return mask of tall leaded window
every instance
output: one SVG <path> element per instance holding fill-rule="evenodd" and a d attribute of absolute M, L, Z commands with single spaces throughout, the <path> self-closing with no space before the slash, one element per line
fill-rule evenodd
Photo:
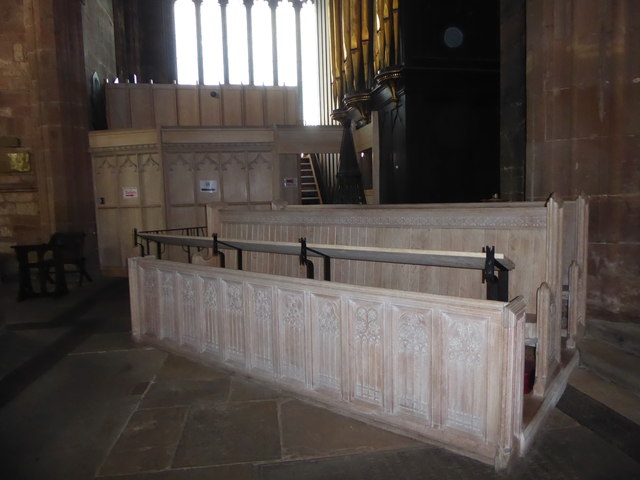
<path fill-rule="evenodd" d="M 220 33 L 222 24 L 221 11 L 217 1 L 208 0 L 203 2 L 201 9 L 201 15 L 203 26 L 202 33 L 203 55 L 203 65 L 204 83 L 211 85 L 220 84 L 225 82 L 224 77 L 222 38 Z M 197 63 L 196 66 L 196 74 L 193 83 L 197 80 Z M 186 0 L 192 3 L 194 0 Z"/>
<path fill-rule="evenodd" d="M 273 64 L 273 54 L 271 10 L 267 1 L 255 1 L 251 11 L 252 17 L 253 62 L 254 60 L 254 85 L 261 85 L 270 86 L 274 85 Z"/>
<path fill-rule="evenodd" d="M 196 28 L 195 6 L 192 0 L 176 0 L 174 6 L 174 14 L 176 30 L 176 58 L 178 77 L 179 84 L 196 84 L 198 80 L 197 45 Z"/>
<path fill-rule="evenodd" d="M 298 86 L 302 91 L 305 124 L 320 124 L 319 104 L 317 12 L 315 0 L 175 0 L 174 9 L 175 19 L 178 80 L 179 84 L 226 84 Z M 297 51 L 296 27 L 300 28 L 300 52 Z"/>

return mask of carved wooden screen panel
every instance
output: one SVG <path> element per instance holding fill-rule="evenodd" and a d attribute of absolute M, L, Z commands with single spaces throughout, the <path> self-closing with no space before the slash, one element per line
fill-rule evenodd
<path fill-rule="evenodd" d="M 265 126 L 264 115 L 264 99 L 265 89 L 258 87 L 246 87 L 244 91 L 244 126 L 249 127 L 261 127 Z"/>
<path fill-rule="evenodd" d="M 154 85 L 153 90 L 155 121 L 155 127 L 162 127 L 178 125 L 178 116 L 176 94 L 176 89 L 174 85 Z"/>
<path fill-rule="evenodd" d="M 487 339 L 487 319 L 462 315 L 454 315 L 447 313 L 442 316 L 442 328 L 444 341 L 443 364 L 444 393 L 442 423 L 448 427 L 463 432 L 468 435 L 482 438 L 486 437 L 486 427 L 482 412 L 486 410 L 487 400 Z"/>
<path fill-rule="evenodd" d="M 177 86 L 176 89 L 177 107 L 178 119 L 178 125 L 183 126 L 197 126 L 201 125 L 200 116 L 200 98 L 198 92 L 198 90 L 190 86 Z"/>
<path fill-rule="evenodd" d="M 107 118 L 109 129 L 150 128 L 158 128 L 170 126 L 237 127 L 270 127 L 274 125 L 297 125 L 301 123 L 298 110 L 297 87 L 276 86 L 266 87 L 247 85 L 223 85 L 219 86 L 160 84 L 107 84 L 106 89 Z"/>
<path fill-rule="evenodd" d="M 320 361 L 313 362 L 312 382 L 314 390 L 327 391 L 330 396 L 340 399 L 346 374 L 342 369 L 343 364 L 341 347 L 345 334 L 344 329 L 346 325 L 341 321 L 343 317 L 341 297 L 333 295 L 311 295 L 311 322 L 313 345 L 313 357 Z"/>
<path fill-rule="evenodd" d="M 153 151 L 140 152 L 135 150 L 127 152 L 116 151 L 102 155 L 93 155 L 95 193 L 97 198 L 96 207 L 100 262 L 103 270 L 116 274 L 123 274 L 127 258 L 140 254 L 133 244 L 132 233 L 134 229 L 143 230 L 164 228 L 163 176 L 160 155 Z"/>
<path fill-rule="evenodd" d="M 385 357 L 384 347 L 390 335 L 389 329 L 385 327 L 384 304 L 355 298 L 349 302 L 349 342 L 353 347 L 352 351 L 350 396 L 352 401 L 376 407 L 381 410 L 385 405 L 385 398 L 384 394 L 385 386 Z"/>
<path fill-rule="evenodd" d="M 201 124 L 201 125 L 208 127 L 218 127 L 222 125 L 222 111 L 220 98 L 222 87 L 214 87 L 204 86 L 199 89 Z"/>
<path fill-rule="evenodd" d="M 248 152 L 247 167 L 248 180 L 249 188 L 248 197 L 251 202 L 270 202 L 273 198 L 273 194 L 272 190 L 273 182 L 273 156 L 271 152 L 263 152 Z"/>
<path fill-rule="evenodd" d="M 223 201 L 231 203 L 242 203 L 248 201 L 248 188 L 246 152 L 239 151 L 221 152 L 222 189 Z"/>
<path fill-rule="evenodd" d="M 287 100 L 286 92 L 280 89 L 271 87 L 267 87 L 266 92 L 266 114 L 265 125 L 271 125 L 286 124 Z"/>
<path fill-rule="evenodd" d="M 300 237 L 306 237 L 308 243 L 453 251 L 482 252 L 483 247 L 492 246 L 515 262 L 516 266 L 509 274 L 509 289 L 511 298 L 521 294 L 525 297 L 528 312 L 535 312 L 536 290 L 546 277 L 547 226 L 546 207 L 539 205 L 523 207 L 444 207 L 440 209 L 430 208 L 319 208 L 309 207 L 270 212 L 221 211 L 219 233 L 228 238 L 297 242 Z M 479 299 L 486 298 L 486 285 L 482 281 L 482 273 L 477 270 L 341 260 L 331 260 L 332 280 L 356 285 L 371 286 Z M 300 270 L 295 257 L 267 254 L 256 254 L 245 264 L 248 270 L 300 277 Z M 312 258 L 316 272 L 323 272 L 322 259 Z"/>
<path fill-rule="evenodd" d="M 178 293 L 176 296 L 178 303 L 179 315 L 182 319 L 179 331 L 179 344 L 189 350 L 199 351 L 201 343 L 201 323 L 200 309 L 196 299 L 197 286 L 196 283 L 199 279 L 194 275 L 190 274 L 177 274 L 177 283 Z"/>
<path fill-rule="evenodd" d="M 154 103 L 152 85 L 144 84 L 129 85 L 130 96 L 131 116 L 131 128 L 138 129 L 155 128 L 155 120 Z"/>
<path fill-rule="evenodd" d="M 524 304 L 521 297 L 510 304 L 436 296 L 321 282 L 138 258 L 132 261 L 132 316 L 135 334 L 138 339 L 158 342 L 271 382 L 298 393 L 392 427 L 406 429 L 408 433 L 434 439 L 489 462 L 506 460 L 516 451 L 521 436 Z"/>
<path fill-rule="evenodd" d="M 167 203 L 167 224 L 172 228 L 198 226 L 194 205 L 196 205 L 195 194 L 194 152 L 165 153 L 165 167 Z"/>
<path fill-rule="evenodd" d="M 169 270 L 159 269 L 159 287 L 160 291 L 159 300 L 160 324 L 159 335 L 160 339 L 164 340 L 170 343 L 178 344 L 179 328 L 183 322 L 177 320 L 180 312 L 176 309 L 176 299 L 175 295 L 176 289 L 176 272 Z"/>
<path fill-rule="evenodd" d="M 249 342 L 257 347 L 253 350 L 249 360 L 251 369 L 267 373 L 275 371 L 275 363 L 273 343 L 274 339 L 273 334 L 275 327 L 274 323 L 276 303 L 273 286 L 269 285 L 253 284 L 249 289 L 249 304 L 251 308 L 250 320 L 251 324 L 248 331 L 250 336 Z M 257 340 L 262 338 L 262 342 Z"/>
<path fill-rule="evenodd" d="M 220 280 L 213 278 L 201 278 L 199 282 L 199 286 L 202 293 L 201 334 L 202 350 L 207 353 L 218 357 L 222 357 L 222 345 L 221 341 L 222 333 L 222 322 L 220 318 L 221 310 L 220 306 L 222 301 L 220 293 L 221 289 Z"/>
<path fill-rule="evenodd" d="M 309 365 L 306 353 L 309 349 L 307 345 L 308 333 L 310 328 L 307 301 L 303 292 L 285 289 L 277 289 L 278 307 L 278 344 L 279 354 L 278 373 L 285 383 L 292 383 L 305 385 L 310 381 L 308 369 Z"/>
<path fill-rule="evenodd" d="M 393 343 L 397 358 L 394 370 L 394 411 L 399 416 L 413 422 L 418 421 L 430 424 L 432 415 L 432 391 L 427 387 L 433 383 L 432 374 L 432 348 L 439 348 L 433 344 L 434 328 L 433 310 L 396 306 L 392 312 L 392 330 L 394 334 Z"/>
<path fill-rule="evenodd" d="M 221 191 L 222 179 L 220 165 L 220 152 L 199 152 L 194 155 L 194 161 L 193 165 L 195 181 L 194 187 L 196 202 L 199 206 L 221 201 L 222 195 Z"/>
<path fill-rule="evenodd" d="M 243 87 L 234 85 L 228 85 L 223 88 L 222 103 L 222 117 L 223 121 L 222 125 L 226 127 L 243 127 Z"/>
<path fill-rule="evenodd" d="M 242 283 L 234 281 L 222 281 L 222 289 L 224 302 L 223 307 L 224 316 L 223 321 L 223 334 L 226 340 L 224 344 L 223 354 L 226 361 L 243 367 L 245 363 L 245 322 L 247 322 L 244 305 L 244 289 Z"/>
<path fill-rule="evenodd" d="M 126 85 L 110 85 L 105 89 L 106 101 L 107 124 L 109 129 L 124 129 L 131 128 L 131 113 L 129 89 Z"/>

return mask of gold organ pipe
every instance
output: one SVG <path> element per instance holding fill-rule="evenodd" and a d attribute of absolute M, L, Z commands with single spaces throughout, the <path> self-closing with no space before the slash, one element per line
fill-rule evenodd
<path fill-rule="evenodd" d="M 369 6 L 370 2 L 365 0 L 361 2 L 361 16 L 362 20 L 361 25 L 362 63 L 364 86 L 361 88 L 365 88 L 370 85 L 369 73 L 370 69 L 370 25 L 369 21 L 370 15 L 370 10 Z"/>
<path fill-rule="evenodd" d="M 333 97 L 336 107 L 340 105 L 344 92 L 342 70 L 342 47 L 341 4 L 341 0 L 330 0 L 330 13 L 331 23 L 330 27 L 331 33 L 331 61 L 333 77 L 332 90 Z"/>
<path fill-rule="evenodd" d="M 332 91 L 333 99 L 338 108 L 342 104 L 345 94 L 360 92 L 373 87 L 372 75 L 387 67 L 400 63 L 399 13 L 399 0 L 327 0 L 330 19 L 330 37 L 331 45 L 329 51 L 331 55 Z"/>
<path fill-rule="evenodd" d="M 376 4 L 375 13 L 375 19 L 376 23 L 375 28 L 374 61 L 374 68 L 377 73 L 381 69 L 383 65 L 384 43 L 384 31 L 383 4 L 384 0 L 375 0 Z"/>
<path fill-rule="evenodd" d="M 353 65 L 351 55 L 350 31 L 351 23 L 351 15 L 350 0 L 342 0 L 342 51 L 344 66 L 344 93 L 346 93 L 353 88 Z"/>
<path fill-rule="evenodd" d="M 394 57 L 391 64 L 395 64 L 399 63 L 400 56 L 399 47 L 400 40 L 399 39 L 399 0 L 393 0 L 393 8 L 392 12 L 393 18 L 393 31 L 394 45 L 393 47 Z"/>
<path fill-rule="evenodd" d="M 384 0 L 383 9 L 383 18 L 384 38 L 385 42 L 383 58 L 383 68 L 387 66 L 391 65 L 391 43 L 392 33 L 391 10 L 391 0 Z"/>
<path fill-rule="evenodd" d="M 362 47 L 361 43 L 362 39 L 361 34 L 361 26 L 362 22 L 361 11 L 361 3 L 366 3 L 366 0 L 364 2 L 360 0 L 350 0 L 350 13 L 351 17 L 350 28 L 350 51 L 353 73 L 353 83 L 350 87 L 350 91 L 359 91 L 363 86 L 361 85 L 363 76 L 362 67 Z"/>

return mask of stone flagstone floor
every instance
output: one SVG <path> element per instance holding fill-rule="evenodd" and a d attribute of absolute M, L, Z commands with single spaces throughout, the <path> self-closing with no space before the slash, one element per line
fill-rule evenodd
<path fill-rule="evenodd" d="M 566 393 L 526 457 L 518 461 L 509 472 L 496 473 L 492 467 L 434 446 L 382 430 L 299 400 L 262 384 L 143 345 L 135 345 L 130 339 L 126 280 L 98 279 L 94 283 L 72 291 L 67 297 L 36 299 L 16 304 L 10 284 L 0 294 L 4 323 L 0 330 L 0 479 L 198 480 L 203 479 L 408 479 L 640 479 L 640 399 L 582 370 L 576 372 Z"/>

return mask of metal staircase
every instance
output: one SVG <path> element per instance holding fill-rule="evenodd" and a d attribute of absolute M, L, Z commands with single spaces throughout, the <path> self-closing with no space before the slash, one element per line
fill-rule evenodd
<path fill-rule="evenodd" d="M 301 204 L 306 205 L 321 204 L 323 203 L 313 162 L 310 154 L 306 154 L 301 156 L 299 167 Z"/>

